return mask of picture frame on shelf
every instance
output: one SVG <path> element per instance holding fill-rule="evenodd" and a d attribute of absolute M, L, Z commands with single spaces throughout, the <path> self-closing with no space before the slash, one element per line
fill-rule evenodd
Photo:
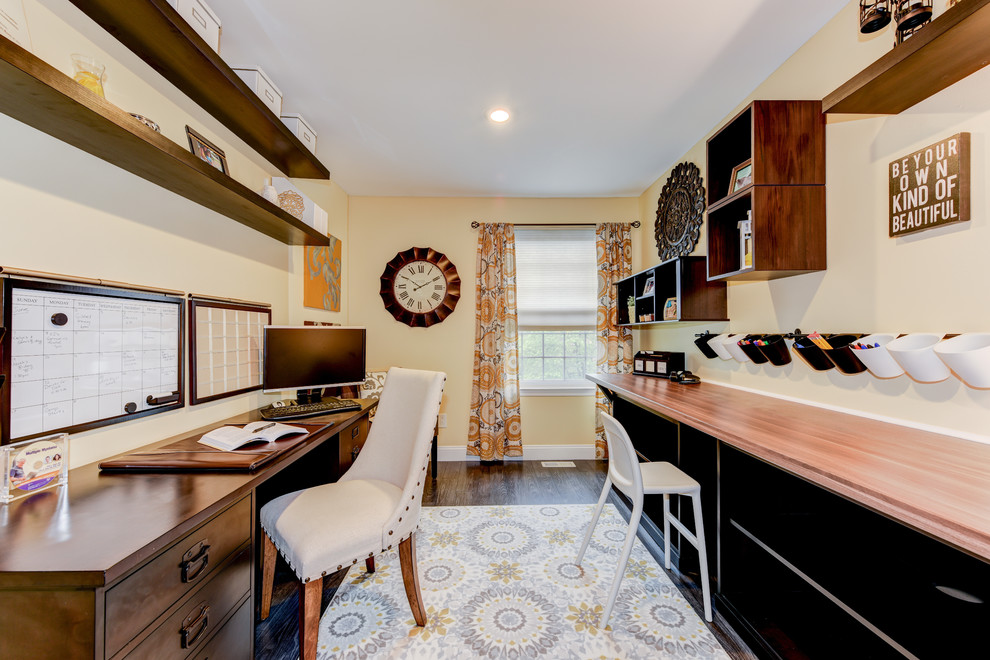
<path fill-rule="evenodd" d="M 191 152 L 199 158 L 212 166 L 216 169 L 229 176 L 229 172 L 226 157 L 224 151 L 209 141 L 196 131 L 187 125 L 185 128 L 188 139 Z"/>
<path fill-rule="evenodd" d="M 752 183 L 753 179 L 752 170 L 753 163 L 751 158 L 733 168 L 731 175 L 729 188 L 730 194 L 735 192 Z"/>
<path fill-rule="evenodd" d="M 651 295 L 654 293 L 655 285 L 655 281 L 653 275 L 647 279 L 645 283 L 643 292 L 643 296 Z"/>
<path fill-rule="evenodd" d="M 677 297 L 671 297 L 666 299 L 663 308 L 663 314 L 662 318 L 666 321 L 671 320 L 677 320 L 678 316 Z"/>

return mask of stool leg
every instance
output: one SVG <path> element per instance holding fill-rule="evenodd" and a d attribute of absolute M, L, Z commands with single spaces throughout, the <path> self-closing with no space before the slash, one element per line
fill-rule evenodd
<path fill-rule="evenodd" d="M 692 495 L 692 497 L 695 525 L 695 534 L 697 541 L 697 549 L 698 549 L 705 615 L 706 621 L 712 622 L 712 613 L 708 565 L 701 505 L 701 499 L 700 492 Z"/>
<path fill-rule="evenodd" d="M 598 502 L 578 555 L 576 562 L 580 566 L 584 555 L 589 544 L 608 495 L 611 488 L 611 478 L 607 476 Z"/>
<path fill-rule="evenodd" d="M 670 509 L 669 494 L 664 493 L 663 496 L 663 532 L 665 545 L 664 550 L 665 566 L 666 570 L 670 570 L 671 539 L 670 526 Z"/>
<path fill-rule="evenodd" d="M 322 578 L 316 578 L 304 583 L 300 581 L 299 586 L 299 644 L 301 660 L 316 660 L 317 654 L 320 613 L 322 594 Z"/>
<path fill-rule="evenodd" d="M 266 620 L 269 616 L 272 599 L 275 570 L 277 558 L 277 550 L 272 540 L 267 534 L 263 532 L 262 547 L 262 585 L 260 620 Z"/>
<path fill-rule="evenodd" d="M 598 627 L 603 630 L 607 627 L 609 618 L 617 596 L 624 573 L 638 529 L 643 507 L 642 495 L 635 504 L 630 519 L 626 537 L 618 562 L 617 569 L 610 591 L 607 604 Z"/>

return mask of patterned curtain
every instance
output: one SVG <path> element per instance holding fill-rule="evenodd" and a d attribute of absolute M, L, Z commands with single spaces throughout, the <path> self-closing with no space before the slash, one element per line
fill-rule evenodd
<path fill-rule="evenodd" d="M 631 373 L 633 360 L 631 328 L 617 326 L 617 311 L 620 303 L 617 299 L 616 282 L 632 274 L 630 225 L 623 223 L 605 223 L 598 225 L 596 232 L 596 243 L 598 268 L 597 355 L 597 372 L 602 373 Z M 596 458 L 607 459 L 607 444 L 599 412 L 611 413 L 611 404 L 598 389 L 596 393 Z"/>
<path fill-rule="evenodd" d="M 501 223 L 485 223 L 480 226 L 476 274 L 476 324 L 473 380 L 467 453 L 479 456 L 483 462 L 522 456 L 519 386 L 515 251 L 513 225 Z"/>

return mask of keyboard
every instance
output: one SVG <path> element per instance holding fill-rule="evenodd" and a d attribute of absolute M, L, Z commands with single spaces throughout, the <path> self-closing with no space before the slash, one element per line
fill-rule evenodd
<path fill-rule="evenodd" d="M 260 410 L 261 418 L 267 420 L 275 420 L 299 418 L 360 410 L 361 406 L 360 402 L 338 399 L 329 399 L 320 402 L 314 403 L 276 407 L 267 407 Z"/>

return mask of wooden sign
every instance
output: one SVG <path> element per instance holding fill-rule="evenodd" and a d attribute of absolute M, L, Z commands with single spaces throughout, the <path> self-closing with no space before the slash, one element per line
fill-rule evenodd
<path fill-rule="evenodd" d="M 890 213 L 889 236 L 895 237 L 958 222 L 970 220 L 970 133 L 959 133 L 890 163 L 889 169 Z"/>

